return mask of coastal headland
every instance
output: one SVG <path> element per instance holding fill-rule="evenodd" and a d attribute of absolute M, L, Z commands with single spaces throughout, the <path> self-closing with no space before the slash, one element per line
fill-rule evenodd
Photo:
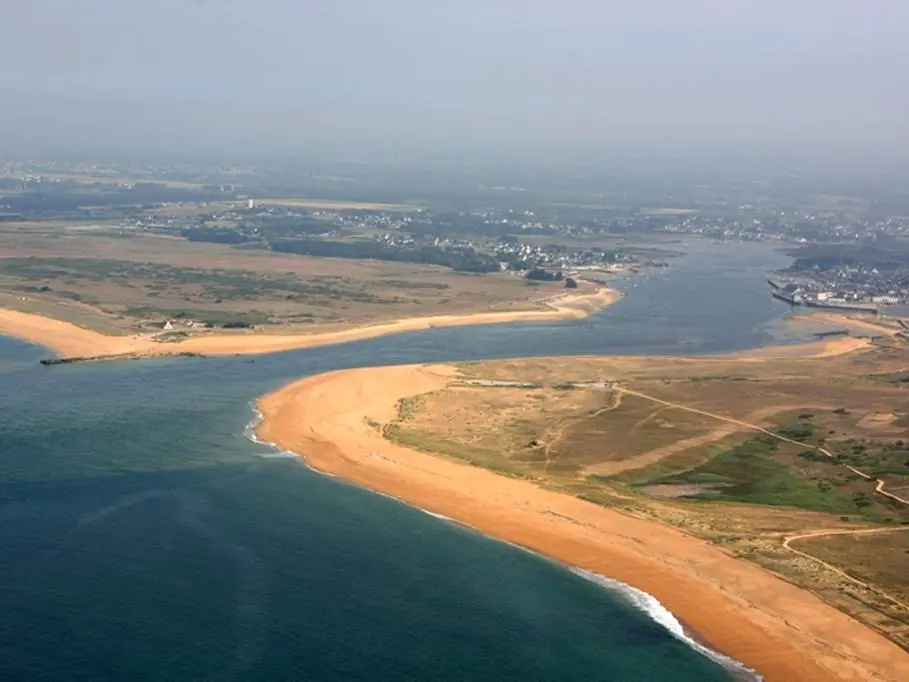
<path fill-rule="evenodd" d="M 263 440 L 300 455 L 308 465 L 465 524 L 482 533 L 522 546 L 564 563 L 615 579 L 650 593 L 711 646 L 761 674 L 769 682 L 836 680 L 900 680 L 909 666 L 909 652 L 812 593 L 694 533 L 625 510 L 620 491 L 613 506 L 583 499 L 544 476 L 517 472 L 498 473 L 480 464 L 410 446 L 390 435 L 403 410 L 411 410 L 423 396 L 439 395 L 471 381 L 470 367 L 414 365 L 338 371 L 299 380 L 257 401 L 263 419 L 257 434 Z M 864 356 L 870 350 L 867 340 L 839 339 L 792 348 L 768 349 L 736 356 L 745 380 L 769 370 L 772 363 L 790 361 L 823 363 L 852 354 Z M 696 362 L 726 367 L 732 355 L 702 360 L 663 358 L 655 361 L 678 371 Z M 615 358 L 615 368 L 630 376 L 649 365 L 649 358 Z M 502 371 L 522 365 L 539 371 L 546 359 L 512 360 Z M 509 383 L 501 379 L 473 379 L 482 388 L 496 391 Z M 627 495 L 627 509 L 632 509 L 633 495 Z M 595 358 L 606 366 L 613 358 Z"/>
<path fill-rule="evenodd" d="M 405 318 L 385 323 L 349 327 L 330 331 L 305 334 L 290 334 L 249 332 L 225 333 L 203 333 L 177 338 L 169 337 L 165 334 L 121 336 L 104 334 L 56 319 L 7 309 L 0 309 L 0 332 L 43 346 L 68 361 L 117 359 L 194 354 L 199 355 L 253 355 L 335 344 L 433 328 L 514 322 L 551 321 L 563 319 L 581 319 L 617 301 L 621 296 L 620 292 L 605 287 L 591 292 L 566 294 L 545 299 L 537 309 L 485 312 Z"/>

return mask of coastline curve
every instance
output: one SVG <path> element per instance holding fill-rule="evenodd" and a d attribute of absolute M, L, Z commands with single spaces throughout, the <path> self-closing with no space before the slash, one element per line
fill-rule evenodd
<path fill-rule="evenodd" d="M 287 451 L 300 453 L 308 466 L 389 496 L 428 512 L 472 527 L 476 531 L 554 559 L 566 565 L 622 583 L 646 593 L 694 630 L 710 647 L 760 673 L 769 682 L 866 679 L 898 680 L 908 658 L 899 647 L 806 591 L 693 536 L 654 521 L 640 519 L 542 487 L 529 480 L 510 478 L 482 469 L 410 449 L 384 440 L 376 426 L 394 418 L 399 400 L 440 389 L 456 376 L 455 367 L 412 365 L 331 372 L 297 381 L 259 400 L 257 406 L 264 416 L 257 437 Z"/>

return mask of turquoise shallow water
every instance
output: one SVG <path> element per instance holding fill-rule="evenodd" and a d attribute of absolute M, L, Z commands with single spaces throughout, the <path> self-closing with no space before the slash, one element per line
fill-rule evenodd
<path fill-rule="evenodd" d="M 730 679 L 729 673 L 617 594 L 540 557 L 484 537 L 391 500 L 318 474 L 243 437 L 253 398 L 293 378 L 340 367 L 543 354 L 718 352 L 783 340 L 778 318 L 786 310 L 770 299 L 762 283 L 765 272 L 783 261 L 766 248 L 701 245 L 662 278 L 641 279 L 625 301 L 584 322 L 438 330 L 260 358 L 182 359 L 41 367 L 42 350 L 0 336 L 0 680 L 515 680 L 706 681 Z"/>

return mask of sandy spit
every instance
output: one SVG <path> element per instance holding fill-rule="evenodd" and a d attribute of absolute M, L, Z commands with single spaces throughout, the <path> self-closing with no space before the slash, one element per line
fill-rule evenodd
<path fill-rule="evenodd" d="M 819 682 L 823 680 L 904 680 L 909 666 L 909 653 L 804 590 L 677 529 L 659 523 L 632 518 L 615 511 L 537 486 L 533 481 L 511 479 L 488 471 L 409 449 L 386 441 L 376 427 L 394 418 L 398 400 L 445 387 L 457 374 L 451 366 L 402 366 L 339 371 L 299 380 L 261 399 L 257 405 L 264 418 L 257 432 L 261 439 L 302 455 L 310 466 L 395 497 L 422 508 L 468 524 L 486 534 L 527 547 L 550 557 L 621 581 L 652 594 L 713 647 L 760 672 L 770 682 Z"/>
<path fill-rule="evenodd" d="M 614 290 L 603 288 L 591 293 L 566 294 L 543 301 L 546 309 L 417 317 L 323 333 L 299 334 L 240 333 L 234 334 L 201 334 L 179 342 L 160 342 L 153 335 L 109 336 L 65 322 L 37 315 L 0 308 L 0 332 L 46 347 L 64 358 L 87 358 L 96 359 L 115 356 L 152 356 L 194 353 L 209 355 L 259 354 L 334 344 L 438 327 L 583 318 L 617 301 L 622 295 Z"/>

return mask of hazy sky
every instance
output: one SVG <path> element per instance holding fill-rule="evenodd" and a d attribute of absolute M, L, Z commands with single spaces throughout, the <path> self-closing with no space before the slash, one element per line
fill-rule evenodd
<path fill-rule="evenodd" d="M 0 154 L 115 153 L 328 154 L 517 152 L 550 153 L 618 149 L 636 151 L 818 151 L 908 154 L 909 146 L 909 0 L 0 0 Z"/>

